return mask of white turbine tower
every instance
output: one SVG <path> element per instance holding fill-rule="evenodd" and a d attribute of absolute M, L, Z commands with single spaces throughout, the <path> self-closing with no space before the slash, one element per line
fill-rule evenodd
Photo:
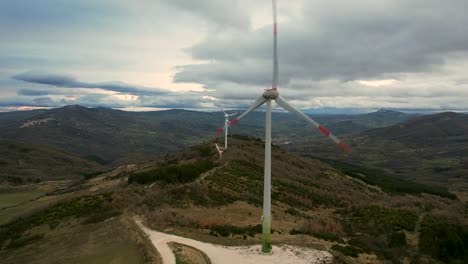
<path fill-rule="evenodd" d="M 229 117 L 236 115 L 237 113 L 230 114 L 226 113 L 222 107 L 220 105 L 216 104 L 216 105 L 224 114 L 225 122 L 223 128 L 218 129 L 216 132 L 216 136 L 223 132 L 224 129 L 225 135 L 225 143 L 224 150 L 227 150 L 228 146 L 227 139 L 228 135 L 229 121 Z"/>
<path fill-rule="evenodd" d="M 271 116 L 272 108 L 271 101 L 275 100 L 277 104 L 286 110 L 299 116 L 322 132 L 346 152 L 351 152 L 350 148 L 342 141 L 335 136 L 324 127 L 287 102 L 279 93 L 277 89 L 278 79 L 278 67 L 277 44 L 277 25 L 276 0 L 272 0 L 273 8 L 273 76 L 272 88 L 268 89 L 244 112 L 240 116 L 229 123 L 229 127 L 235 124 L 249 113 L 265 103 L 266 103 L 265 154 L 264 179 L 263 213 L 262 220 L 262 253 L 270 253 L 272 248 L 271 245 Z"/>

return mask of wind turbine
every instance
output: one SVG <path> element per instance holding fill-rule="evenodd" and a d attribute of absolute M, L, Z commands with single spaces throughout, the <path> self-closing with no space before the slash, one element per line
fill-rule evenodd
<path fill-rule="evenodd" d="M 225 143 L 224 150 L 227 150 L 228 145 L 227 142 L 228 133 L 229 123 L 229 117 L 239 114 L 237 113 L 229 114 L 225 112 L 223 108 L 220 105 L 216 104 L 216 105 L 224 114 L 225 122 L 224 127 L 217 130 L 216 132 L 216 136 L 217 136 L 224 131 L 225 131 Z"/>
<path fill-rule="evenodd" d="M 272 87 L 264 92 L 248 109 L 235 119 L 230 122 L 229 127 L 235 124 L 248 114 L 260 106 L 266 103 L 266 117 L 265 140 L 265 155 L 264 178 L 263 214 L 262 219 L 262 247 L 261 251 L 264 253 L 270 253 L 272 249 L 271 244 L 271 116 L 272 108 L 271 101 L 275 100 L 276 104 L 288 111 L 297 115 L 318 129 L 346 152 L 351 152 L 350 148 L 342 141 L 334 135 L 328 130 L 296 108 L 288 103 L 282 96 L 280 96 L 277 88 L 278 80 L 278 67 L 277 44 L 277 21 L 276 0 L 272 0 L 273 10 L 273 76 Z"/>

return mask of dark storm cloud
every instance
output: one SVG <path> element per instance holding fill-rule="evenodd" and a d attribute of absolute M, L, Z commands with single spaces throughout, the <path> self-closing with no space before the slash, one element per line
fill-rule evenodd
<path fill-rule="evenodd" d="M 18 95 L 25 96 L 42 96 L 56 94 L 60 94 L 54 91 L 49 90 L 29 89 L 19 89 L 17 92 Z"/>
<path fill-rule="evenodd" d="M 128 93 L 138 95 L 149 95 L 154 96 L 167 94 L 167 92 L 165 91 L 153 89 L 147 89 L 120 82 L 111 82 L 93 83 L 83 82 L 79 81 L 72 77 L 64 75 L 41 73 L 28 72 L 15 75 L 12 78 L 16 80 L 23 81 L 31 83 L 47 85 L 58 87 L 71 88 L 77 88 L 100 89 L 122 93 Z M 25 93 L 30 93 L 27 95 L 33 95 L 34 91 L 32 89 L 19 91 Z M 40 94 L 44 92 L 44 90 L 39 91 L 35 91 Z"/>
<path fill-rule="evenodd" d="M 279 24 L 280 79 L 285 85 L 293 78 L 318 80 L 335 79 L 346 81 L 359 79 L 380 78 L 402 73 L 435 71 L 446 62 L 447 57 L 458 52 L 465 57 L 468 50 L 468 37 L 466 33 L 468 2 L 463 0 L 447 1 L 421 1 L 351 1 L 329 2 L 305 1 L 303 18 Z M 239 33 L 230 37 L 215 35 L 209 36 L 202 42 L 186 50 L 195 59 L 211 61 L 207 64 L 182 66 L 174 80 L 179 82 L 194 81 L 208 85 L 221 82 L 230 82 L 260 85 L 265 85 L 265 76 L 258 74 L 248 74 L 246 60 L 266 71 L 270 68 L 266 60 L 271 58 L 271 26 L 254 31 Z"/>

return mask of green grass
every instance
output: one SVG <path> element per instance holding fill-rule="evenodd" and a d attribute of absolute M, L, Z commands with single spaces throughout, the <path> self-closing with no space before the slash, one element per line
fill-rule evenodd
<path fill-rule="evenodd" d="M 29 211 L 44 207 L 45 206 L 56 200 L 56 197 L 50 196 L 43 197 L 39 199 L 31 201 L 30 200 L 38 197 L 42 195 L 42 192 L 31 192 L 36 194 L 33 197 L 32 193 L 31 196 L 26 201 L 26 196 L 30 196 L 25 194 L 17 197 L 12 200 L 8 201 L 6 200 L 10 205 L 12 201 L 18 204 L 7 208 L 1 207 L 5 209 L 0 209 L 0 226 L 12 220 L 13 219 L 22 215 Z M 0 200 L 3 202 L 2 197 L 2 193 Z M 22 196 L 21 199 L 18 198 Z M 12 195 L 15 196 L 17 195 Z"/>
<path fill-rule="evenodd" d="M 94 223 L 102 221 L 112 216 L 114 216 L 119 213 L 111 208 L 109 204 L 111 200 L 110 194 L 103 194 L 105 195 L 89 196 L 84 196 L 65 201 L 49 207 L 43 210 L 21 218 L 7 224 L 0 226 L 0 249 L 2 246 L 8 246 L 15 243 L 19 240 L 23 239 L 24 234 L 30 229 L 45 224 L 47 225 L 52 229 L 56 227 L 62 220 L 72 217 L 85 219 L 86 223 Z"/>
<path fill-rule="evenodd" d="M 44 193 L 45 192 L 37 191 L 23 191 L 19 192 L 16 192 L 0 193 L 0 208 L 2 208 L 14 206 L 24 203 L 39 197 L 43 195 Z"/>
<path fill-rule="evenodd" d="M 119 217 L 117 217 L 101 223 L 90 225 L 77 225 L 73 218 L 69 221 L 65 220 L 62 225 L 53 230 L 46 231 L 41 228 L 34 228 L 33 232 L 43 232 L 41 239 L 36 242 L 28 243 L 19 247 L 12 247 L 0 252 L 0 257 L 2 264 L 25 263 L 47 264 L 51 263 L 64 264 L 68 263 L 87 264 L 98 264 L 113 263 L 122 264 L 133 263 L 137 264 L 150 263 L 159 263 L 158 261 L 154 262 L 150 252 L 151 248 L 147 248 L 138 232 Z"/>
<path fill-rule="evenodd" d="M 104 244 L 97 247 L 93 248 L 92 252 L 78 257 L 73 259 L 73 263 L 80 264 L 96 264 L 119 263 L 125 264 L 128 263 L 144 263 L 144 260 L 139 251 L 138 246 L 132 243 L 118 242 L 120 243 L 112 243 L 108 245 Z M 62 262 L 65 263 L 71 263 L 67 261 Z"/>

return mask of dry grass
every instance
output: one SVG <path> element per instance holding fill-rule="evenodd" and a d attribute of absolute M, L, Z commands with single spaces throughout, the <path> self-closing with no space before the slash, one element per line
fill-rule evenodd
<path fill-rule="evenodd" d="M 63 222 L 53 230 L 49 230 L 44 226 L 39 226 L 29 231 L 34 234 L 44 233 L 44 238 L 35 243 L 27 245 L 17 249 L 11 249 L 0 253 L 2 259 L 2 263 L 35 263 L 39 264 L 46 263 L 94 263 L 98 264 L 111 263 L 161 263 L 160 259 L 151 244 L 131 220 L 128 220 L 124 217 L 118 217 L 96 224 L 83 225 L 74 220 Z"/>

